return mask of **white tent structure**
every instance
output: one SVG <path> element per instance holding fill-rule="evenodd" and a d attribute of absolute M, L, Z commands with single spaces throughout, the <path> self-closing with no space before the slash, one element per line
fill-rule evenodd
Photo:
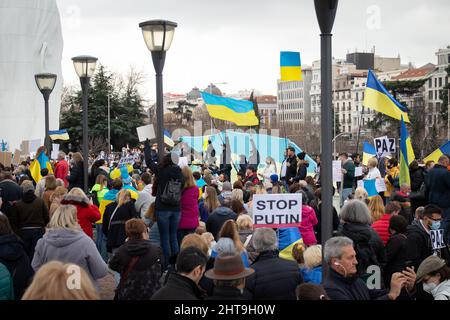
<path fill-rule="evenodd" d="M 9 143 L 9 149 L 14 152 L 14 148 L 19 148 L 22 140 L 41 139 L 43 144 L 45 132 L 45 123 L 44 100 L 35 82 L 34 75 L 38 73 L 53 73 L 57 75 L 57 81 L 49 102 L 50 109 L 49 114 L 50 130 L 59 130 L 59 117 L 62 87 L 63 83 L 61 65 L 63 46 L 63 41 L 59 11 L 55 0 L 0 0 L 0 7 L 0 138 Z"/>

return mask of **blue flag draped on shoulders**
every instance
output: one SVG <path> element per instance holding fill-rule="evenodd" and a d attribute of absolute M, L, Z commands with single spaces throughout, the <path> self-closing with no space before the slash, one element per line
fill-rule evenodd
<path fill-rule="evenodd" d="M 45 149 L 44 147 L 40 147 L 38 150 L 35 158 L 30 165 L 30 169 L 31 175 L 34 181 L 37 183 L 43 178 L 41 174 L 41 170 L 45 168 L 47 168 L 49 172 L 49 174 L 53 174 L 53 170 L 49 159 L 45 153 L 44 151 Z"/>

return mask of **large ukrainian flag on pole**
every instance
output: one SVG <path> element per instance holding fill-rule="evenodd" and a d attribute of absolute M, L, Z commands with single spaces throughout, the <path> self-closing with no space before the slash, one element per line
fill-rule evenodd
<path fill-rule="evenodd" d="M 400 186 L 404 184 L 410 185 L 409 165 L 415 158 L 411 142 L 403 117 L 401 117 L 401 128 L 400 151 L 400 174 L 399 178 Z"/>
<path fill-rule="evenodd" d="M 216 118 L 222 120 L 229 121 L 234 123 L 238 126 L 257 126 L 259 123 L 259 119 L 256 117 L 253 104 L 251 101 L 244 100 L 240 100 L 218 96 L 205 92 L 201 92 L 202 97 L 206 105 L 208 111 L 211 118 Z"/>
<path fill-rule="evenodd" d="M 49 172 L 49 174 L 53 174 L 53 170 L 48 157 L 47 156 L 44 151 L 44 148 L 40 147 L 38 151 L 39 151 L 35 158 L 30 165 L 30 169 L 31 175 L 35 182 L 37 183 L 42 179 L 41 170 L 45 168 L 47 168 Z"/>
<path fill-rule="evenodd" d="M 424 159 L 425 164 L 428 161 L 433 161 L 437 163 L 439 159 L 441 156 L 446 154 L 449 155 L 450 153 L 450 141 L 448 141 L 448 142 L 437 149 L 425 158 Z"/>
<path fill-rule="evenodd" d="M 409 112 L 407 108 L 403 106 L 397 101 L 394 98 L 386 89 L 377 79 L 374 74 L 372 70 L 369 70 L 368 75 L 364 97 L 363 105 L 368 108 L 373 109 L 395 119 L 401 120 L 402 116 L 406 123 L 410 123 L 407 112 Z"/>
<path fill-rule="evenodd" d="M 290 52 L 286 51 L 284 52 L 280 52 L 280 72 L 281 76 L 280 79 L 282 82 L 289 81 L 302 81 L 302 72 L 301 67 L 300 52 Z"/>

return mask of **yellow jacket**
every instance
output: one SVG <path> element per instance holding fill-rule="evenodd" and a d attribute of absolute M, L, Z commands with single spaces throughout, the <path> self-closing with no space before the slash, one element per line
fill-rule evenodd
<path fill-rule="evenodd" d="M 397 186 L 400 172 L 399 168 L 397 166 L 390 169 L 387 169 L 385 179 L 386 188 L 387 190 L 384 194 L 386 198 L 389 198 L 394 190 L 395 190 L 395 186 L 389 181 L 388 176 L 389 175 L 395 180 L 397 180 Z"/>

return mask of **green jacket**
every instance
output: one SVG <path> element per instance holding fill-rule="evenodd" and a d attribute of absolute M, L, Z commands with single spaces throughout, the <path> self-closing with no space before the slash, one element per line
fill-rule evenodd
<path fill-rule="evenodd" d="M 14 292 L 13 281 L 9 271 L 5 265 L 1 263 L 0 264 L 0 300 L 14 300 Z"/>
<path fill-rule="evenodd" d="M 107 187 L 103 187 L 99 184 L 96 184 L 92 187 L 91 192 L 92 193 L 96 192 L 97 193 L 98 203 L 101 203 L 105 195 L 109 190 Z"/>
<path fill-rule="evenodd" d="M 343 165 L 343 170 L 344 168 L 347 172 L 344 175 L 343 187 L 344 189 L 348 189 L 353 188 L 355 181 L 355 165 L 353 161 L 349 159 Z"/>

